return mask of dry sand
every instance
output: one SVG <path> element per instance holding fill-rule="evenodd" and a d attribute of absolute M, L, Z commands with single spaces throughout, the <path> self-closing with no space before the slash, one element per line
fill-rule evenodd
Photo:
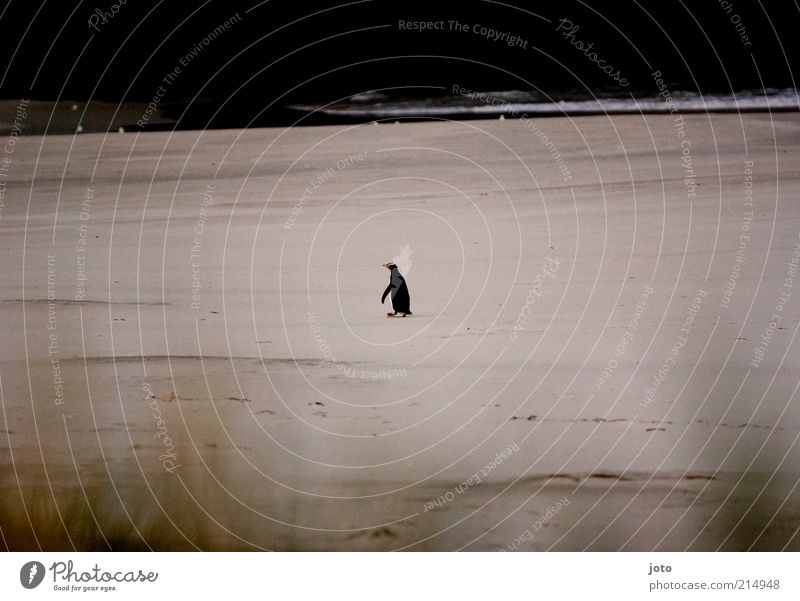
<path fill-rule="evenodd" d="M 539 550 L 799 550 L 798 363 L 800 188 L 800 120 L 796 114 L 686 115 L 681 128 L 671 115 L 397 124 L 234 131 L 22 137 L 10 149 L 0 216 L 1 338 L 0 525 L 8 549 Z M 410 290 L 414 317 L 388 320 L 379 301 L 389 273 L 380 265 L 411 249 Z"/>

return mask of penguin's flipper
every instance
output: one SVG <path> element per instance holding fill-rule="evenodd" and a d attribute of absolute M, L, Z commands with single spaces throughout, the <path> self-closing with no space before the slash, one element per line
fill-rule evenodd
<path fill-rule="evenodd" d="M 391 283 L 390 283 L 385 290 L 381 298 L 381 304 L 385 303 L 385 299 L 393 287 Z"/>

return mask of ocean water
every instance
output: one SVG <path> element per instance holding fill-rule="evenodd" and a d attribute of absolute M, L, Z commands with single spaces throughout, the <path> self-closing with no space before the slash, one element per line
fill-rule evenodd
<path fill-rule="evenodd" d="M 686 113 L 710 112 L 795 111 L 800 107 L 800 96 L 795 88 L 738 91 L 734 93 L 701 94 L 694 92 L 665 90 L 659 95 L 623 95 L 611 96 L 603 92 L 596 95 L 573 93 L 549 95 L 534 91 L 475 91 L 455 87 L 452 94 L 430 97 L 394 97 L 378 92 L 358 94 L 344 100 L 327 104 L 294 104 L 287 107 L 299 113 L 324 116 L 331 119 L 358 120 L 446 118 L 465 118 L 520 117 L 526 115 L 542 116 L 681 112 Z"/>

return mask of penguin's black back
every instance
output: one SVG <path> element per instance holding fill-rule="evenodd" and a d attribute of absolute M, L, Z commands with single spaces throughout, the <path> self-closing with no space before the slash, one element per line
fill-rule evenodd
<path fill-rule="evenodd" d="M 394 282 L 395 278 L 398 278 L 400 283 L 392 291 L 392 304 L 394 311 L 409 314 L 411 314 L 410 305 L 410 295 L 405 280 L 396 268 L 392 270 L 392 281 Z"/>

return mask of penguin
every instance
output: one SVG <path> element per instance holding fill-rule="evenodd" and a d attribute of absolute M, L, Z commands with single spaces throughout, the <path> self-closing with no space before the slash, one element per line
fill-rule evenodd
<path fill-rule="evenodd" d="M 401 274 L 396 264 L 392 262 L 390 262 L 383 265 L 391 272 L 390 281 L 381 298 L 381 303 L 384 303 L 387 295 L 391 292 L 391 301 L 393 308 L 393 312 L 387 314 L 387 316 L 394 316 L 398 315 L 404 317 L 408 315 L 412 315 L 410 308 L 410 298 L 407 286 L 404 278 Z"/>

